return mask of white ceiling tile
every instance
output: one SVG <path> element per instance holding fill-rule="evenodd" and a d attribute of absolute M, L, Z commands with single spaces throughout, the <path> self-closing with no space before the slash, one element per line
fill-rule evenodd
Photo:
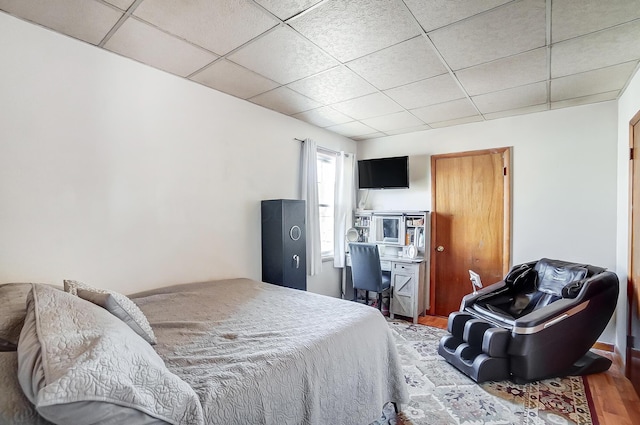
<path fill-rule="evenodd" d="M 492 113 L 483 114 L 484 118 L 488 120 L 491 119 L 496 119 L 532 113 L 541 112 L 550 109 L 547 103 L 542 104 L 520 108 L 503 111 L 496 112 Z"/>
<path fill-rule="evenodd" d="M 285 87 L 280 87 L 270 91 L 251 98 L 249 100 L 254 103 L 282 113 L 288 115 L 294 114 L 311 109 L 317 108 L 322 105 Z"/>
<path fill-rule="evenodd" d="M 106 2 L 111 4 L 125 11 L 132 5 L 135 0 L 105 0 Z"/>
<path fill-rule="evenodd" d="M 552 39 L 554 43 L 624 23 L 640 17 L 640 4 L 635 0 L 552 0 Z"/>
<path fill-rule="evenodd" d="M 531 51 L 462 70 L 456 72 L 456 75 L 467 92 L 471 96 L 500 90 L 546 80 L 548 78 L 547 61 L 547 53 L 546 48 L 540 48 Z"/>
<path fill-rule="evenodd" d="M 0 9 L 19 17 L 39 24 L 59 32 L 88 42 L 95 45 L 99 44 L 123 14 L 114 8 L 95 1 L 81 0 L 60 0 L 56 1 L 32 0 L 0 0 Z"/>
<path fill-rule="evenodd" d="M 123 24 L 109 40 L 104 47 L 109 50 L 139 61 L 149 65 L 184 77 L 192 73 L 215 60 L 217 56 L 207 51 L 161 31 L 154 27 L 130 17 Z"/>
<path fill-rule="evenodd" d="M 98 45 L 129 9 L 133 14 L 108 39 L 104 48 L 178 75 L 189 76 L 194 81 L 325 128 L 334 127 L 350 137 L 362 139 L 452 125 L 616 99 L 637 68 L 640 57 L 640 13 L 638 0 L 359 0 L 0 0 L 0 11 Z M 551 11 L 552 53 L 546 48 L 546 7 Z M 455 77 L 447 72 L 442 59 L 455 71 Z M 548 82 L 550 62 L 554 79 Z M 429 35 L 423 36 L 420 23 Z M 230 56 L 218 59 L 217 53 Z"/>
<path fill-rule="evenodd" d="M 620 63 L 631 61 L 640 58 L 640 19 L 632 22 L 610 29 L 576 38 L 553 45 L 551 51 L 551 69 L 553 78 L 600 68 Z"/>
<path fill-rule="evenodd" d="M 192 0 L 186 1 L 164 0 L 152 0 L 143 2 L 134 10 L 135 15 L 172 33 L 208 49 L 217 54 L 225 54 L 278 24 L 278 21 L 254 4 L 245 0 Z"/>
<path fill-rule="evenodd" d="M 602 93 L 570 99 L 554 102 L 551 103 L 551 109 L 558 109 L 567 107 L 571 107 L 607 101 L 615 100 L 619 94 L 618 90 L 614 91 Z"/>
<path fill-rule="evenodd" d="M 478 112 L 468 99 L 461 99 L 411 110 L 411 112 L 419 118 L 428 124 L 445 121 L 474 116 L 478 115 Z"/>
<path fill-rule="evenodd" d="M 527 85 L 476 96 L 472 97 L 472 101 L 476 104 L 481 113 L 490 113 L 529 106 L 542 104 L 547 102 L 547 84 L 545 81 Z"/>
<path fill-rule="evenodd" d="M 220 60 L 190 78 L 196 81 L 215 89 L 243 99 L 249 98 L 273 89 L 279 86 L 279 84 L 229 61 L 225 60 Z"/>
<path fill-rule="evenodd" d="M 409 112 L 403 111 L 401 112 L 393 113 L 391 114 L 362 120 L 363 123 L 379 131 L 386 132 L 407 128 L 422 126 L 424 123 Z"/>
<path fill-rule="evenodd" d="M 420 34 L 420 30 L 417 24 L 401 0 L 370 0 L 364 1 L 342 0 L 330 0 L 311 11 L 289 21 L 290 25 L 306 37 L 338 59 L 344 62 L 357 58 L 408 39 Z"/>
<path fill-rule="evenodd" d="M 405 2 L 421 25 L 424 30 L 428 32 L 493 8 L 511 1 L 511 0 L 456 1 L 448 0 L 405 0 Z"/>
<path fill-rule="evenodd" d="M 356 121 L 351 122 L 342 124 L 334 126 L 327 127 L 327 130 L 349 137 L 372 134 L 377 132 L 376 130 L 371 128 L 360 122 Z"/>
<path fill-rule="evenodd" d="M 341 124 L 348 122 L 353 121 L 353 118 L 347 116 L 327 106 L 295 114 L 293 117 L 315 125 L 321 127 L 326 127 Z"/>
<path fill-rule="evenodd" d="M 440 128 L 466 124 L 471 123 L 478 122 L 482 121 L 482 117 L 477 115 L 473 116 L 455 119 L 437 122 L 430 124 L 431 128 Z"/>
<path fill-rule="evenodd" d="M 284 26 L 276 29 L 245 46 L 227 57 L 229 59 L 282 84 L 286 84 L 337 66 L 338 62 L 288 27 Z"/>
<path fill-rule="evenodd" d="M 429 33 L 429 36 L 452 69 L 457 70 L 537 48 L 546 45 L 545 14 L 545 0 L 523 0 L 504 5 L 491 11 Z"/>
<path fill-rule="evenodd" d="M 377 133 L 367 134 L 358 136 L 354 136 L 350 138 L 355 141 L 360 141 L 373 139 L 383 137 L 385 137 L 387 134 L 380 132 L 375 132 Z"/>
<path fill-rule="evenodd" d="M 442 74 L 447 72 L 440 59 L 422 36 L 414 38 L 355 60 L 346 65 L 378 88 L 383 90 Z"/>
<path fill-rule="evenodd" d="M 292 89 L 313 99 L 325 104 L 330 104 L 339 102 L 372 93 L 376 91 L 374 87 L 352 71 L 342 66 L 340 66 L 324 72 L 292 83 L 287 86 Z"/>
<path fill-rule="evenodd" d="M 333 108 L 347 115 L 356 119 L 364 119 L 393 113 L 401 111 L 403 109 L 398 104 L 381 93 L 375 93 L 361 97 L 342 102 L 332 105 Z"/>
<path fill-rule="evenodd" d="M 551 101 L 556 101 L 579 97 L 622 89 L 622 88 L 637 66 L 637 61 L 618 65 L 568 76 L 551 80 Z"/>
<path fill-rule="evenodd" d="M 259 4 L 264 7 L 279 18 L 285 20 L 299 13 L 320 2 L 322 0 L 254 0 Z"/>
<path fill-rule="evenodd" d="M 402 134 L 411 133 L 428 130 L 433 128 L 429 126 L 424 124 L 423 125 L 415 127 L 411 127 L 395 130 L 384 132 L 388 135 L 397 135 Z"/>
<path fill-rule="evenodd" d="M 451 76 L 447 73 L 442 75 L 385 91 L 386 94 L 407 109 L 412 109 L 466 97 L 463 92 Z"/>

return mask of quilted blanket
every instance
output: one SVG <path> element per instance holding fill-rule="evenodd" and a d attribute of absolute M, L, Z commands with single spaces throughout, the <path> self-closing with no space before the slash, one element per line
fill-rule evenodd
<path fill-rule="evenodd" d="M 299 424 L 331 424 L 358 425 L 369 424 L 378 418 L 386 402 L 406 403 L 408 395 L 391 331 L 379 311 L 360 304 L 244 279 L 229 280 L 180 285 L 150 291 L 131 296 L 150 321 L 158 340 L 154 347 L 170 370 L 189 384 L 200 397 L 206 424 L 262 424 L 266 425 Z"/>
<path fill-rule="evenodd" d="M 199 398 L 189 385 L 167 370 L 161 359 L 151 346 L 123 322 L 104 309 L 80 298 L 45 285 L 34 284 L 27 298 L 26 315 L 18 346 L 18 380 L 25 395 L 43 418 L 57 424 L 91 425 L 96 424 L 154 424 L 197 425 L 203 422 Z"/>

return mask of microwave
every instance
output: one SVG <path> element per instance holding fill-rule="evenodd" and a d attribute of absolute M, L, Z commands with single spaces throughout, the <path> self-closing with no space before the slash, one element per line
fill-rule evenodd
<path fill-rule="evenodd" d="M 390 245 L 405 246 L 405 219 L 403 215 L 375 215 L 372 217 L 371 230 L 369 241 L 372 243 Z"/>

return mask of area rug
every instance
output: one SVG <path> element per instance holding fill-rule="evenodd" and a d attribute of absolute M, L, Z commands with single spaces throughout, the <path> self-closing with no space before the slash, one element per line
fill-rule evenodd
<path fill-rule="evenodd" d="M 400 413 L 396 415 L 392 405 L 385 406 L 383 417 L 370 425 L 435 425 L 466 424 L 470 425 L 527 424 L 598 425 L 597 417 L 592 412 L 591 396 L 581 376 L 552 379 L 521 385 L 506 381 L 477 384 L 445 361 L 437 352 L 438 342 L 447 332 L 437 328 L 390 319 L 388 323 L 395 337 L 411 399 L 408 405 L 403 405 Z"/>

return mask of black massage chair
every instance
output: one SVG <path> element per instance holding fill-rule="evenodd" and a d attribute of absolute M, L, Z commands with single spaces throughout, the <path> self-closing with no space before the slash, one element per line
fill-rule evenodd
<path fill-rule="evenodd" d="M 538 261 L 515 266 L 503 280 L 464 297 L 459 312 L 451 313 L 448 319 L 448 335 L 441 339 L 438 351 L 447 361 L 477 382 L 510 380 L 520 383 L 570 375 L 583 375 L 605 371 L 610 367 L 611 361 L 590 351 L 610 319 L 615 309 L 619 290 L 619 282 L 616 274 L 599 267 L 556 260 L 542 259 Z"/>

